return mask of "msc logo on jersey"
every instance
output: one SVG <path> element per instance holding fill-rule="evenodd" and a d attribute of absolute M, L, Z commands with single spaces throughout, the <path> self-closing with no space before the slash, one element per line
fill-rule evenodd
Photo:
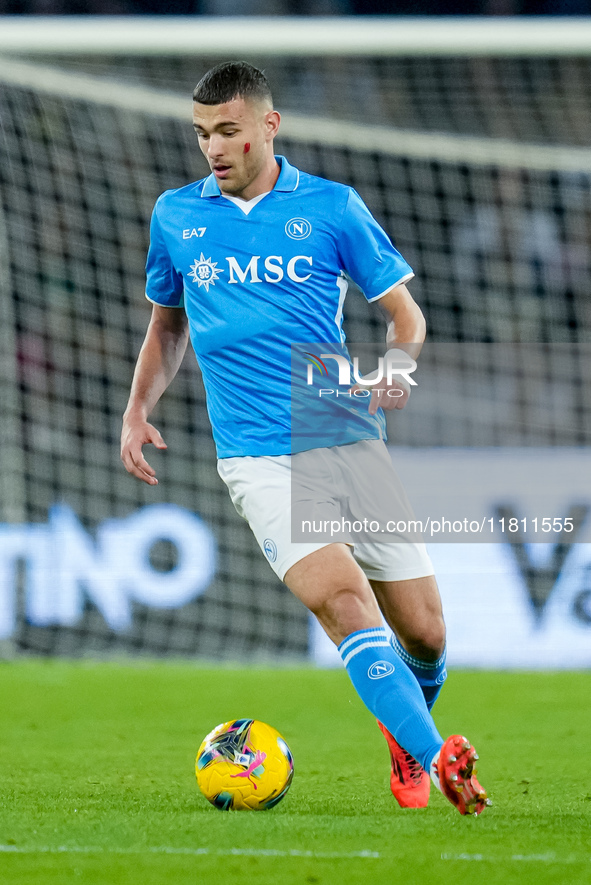
<path fill-rule="evenodd" d="M 241 267 L 237 259 L 233 256 L 227 257 L 230 284 L 245 283 L 259 283 L 263 281 L 270 283 L 278 283 L 283 280 L 285 275 L 295 283 L 305 283 L 311 276 L 309 269 L 313 263 L 312 256 L 298 255 L 294 256 L 288 260 L 285 266 L 283 257 L 276 255 L 267 256 L 263 261 L 261 256 L 256 255 L 251 257 L 245 267 Z"/>
<path fill-rule="evenodd" d="M 312 225 L 304 218 L 297 217 L 288 221 L 285 227 L 285 231 L 288 237 L 295 240 L 302 240 L 308 237 L 312 230 Z"/>
<path fill-rule="evenodd" d="M 389 675 L 395 671 L 395 667 L 391 662 L 383 661 L 377 661 L 369 667 L 368 674 L 369 678 L 373 680 L 379 679 Z"/>
<path fill-rule="evenodd" d="M 214 284 L 217 278 L 223 271 L 217 269 L 217 263 L 212 262 L 211 258 L 206 259 L 202 251 L 199 261 L 196 259 L 190 270 L 188 276 L 192 278 L 194 282 L 198 283 L 199 287 L 204 286 L 209 292 L 209 286 Z"/>
<path fill-rule="evenodd" d="M 312 256 L 298 255 L 292 257 L 284 263 L 283 257 L 278 255 L 272 255 L 265 257 L 255 255 L 243 260 L 241 264 L 235 256 L 226 256 L 228 279 L 228 284 L 251 283 L 279 283 L 286 277 L 296 283 L 305 283 L 310 279 L 313 260 Z M 194 261 L 188 275 L 199 287 L 204 286 L 208 292 L 210 285 L 214 285 L 218 277 L 226 272 L 223 268 L 218 269 L 218 263 L 206 258 L 202 252 L 200 258 Z"/>

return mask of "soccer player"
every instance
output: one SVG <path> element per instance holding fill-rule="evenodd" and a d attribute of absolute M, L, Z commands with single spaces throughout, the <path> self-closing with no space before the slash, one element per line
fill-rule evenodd
<path fill-rule="evenodd" d="M 337 646 L 355 689 L 377 719 L 388 743 L 392 761 L 391 788 L 401 807 L 421 807 L 427 805 L 431 779 L 462 814 L 480 814 L 489 802 L 474 773 L 475 748 L 460 734 L 442 740 L 429 713 L 445 679 L 445 627 L 432 565 L 422 543 L 292 543 L 290 527 L 290 474 L 292 450 L 290 400 L 291 342 L 342 342 L 341 320 L 347 273 L 359 285 L 369 302 L 378 301 L 387 321 L 387 345 L 413 358 L 417 356 L 426 331 L 423 316 L 405 285 L 414 274 L 353 189 L 300 171 L 272 150 L 280 122 L 265 75 L 243 62 L 218 65 L 202 77 L 193 94 L 193 121 L 199 144 L 212 172 L 207 178 L 161 195 L 153 211 L 146 292 L 154 310 L 137 363 L 123 424 L 121 457 L 129 473 L 151 485 L 158 481 L 141 448 L 146 444 L 167 448 L 161 434 L 147 419 L 178 370 L 190 336 L 202 372 L 221 476 L 240 515 L 246 518 L 274 571 L 317 618 Z M 358 452 L 372 451 L 381 462 L 385 483 L 392 468 L 384 442 L 384 408 L 403 408 L 408 397 L 408 385 L 387 377 L 374 386 L 370 399 L 351 401 L 356 420 L 344 421 L 339 446 L 330 445 L 331 456 L 348 461 Z M 393 639 L 384 626 L 382 615 L 393 630 Z"/>

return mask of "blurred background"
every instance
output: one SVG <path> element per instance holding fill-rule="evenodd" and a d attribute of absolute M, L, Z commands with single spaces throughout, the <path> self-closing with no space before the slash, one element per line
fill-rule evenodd
<path fill-rule="evenodd" d="M 168 443 L 167 453 L 149 453 L 161 485 L 150 489 L 125 474 L 118 455 L 121 416 L 151 308 L 142 295 L 150 213 L 158 194 L 208 174 L 190 125 L 191 90 L 212 64 L 241 57 L 266 70 L 283 120 L 279 150 L 304 170 L 350 184 L 356 188 L 417 273 L 410 289 L 428 317 L 427 366 L 454 391 L 453 404 L 434 387 L 388 432 L 395 454 L 410 474 L 427 451 L 440 476 L 449 474 L 449 454 L 498 479 L 475 489 L 480 512 L 564 518 L 576 506 L 580 517 L 576 539 L 585 542 L 590 508 L 591 189 L 591 21 L 584 0 L 550 4 L 489 0 L 476 4 L 319 2 L 277 0 L 176 2 L 0 0 L 0 234 L 0 655 L 137 656 L 141 655 L 239 661 L 334 662 L 333 654 L 300 605 L 276 579 L 219 481 L 199 370 L 191 354 L 153 417 Z M 468 666 L 591 666 L 591 548 L 557 532 L 549 544 L 530 544 L 517 534 L 510 543 L 432 545 L 450 628 L 450 662 Z M 345 324 L 351 340 L 376 344 L 385 338 L 381 315 L 352 289 L 347 299 Z M 514 478 L 534 464 L 522 490 Z M 540 504 L 527 498 L 533 487 L 545 493 Z M 498 471 L 499 451 L 514 469 Z M 445 11 L 468 17 L 431 17 Z"/>

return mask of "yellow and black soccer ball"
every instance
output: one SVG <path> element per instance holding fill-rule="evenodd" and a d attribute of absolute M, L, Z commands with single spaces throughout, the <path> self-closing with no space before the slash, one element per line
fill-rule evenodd
<path fill-rule="evenodd" d="M 274 807 L 286 794 L 292 781 L 294 769 L 292 753 L 283 737 L 272 727 L 260 721 L 251 719 L 236 719 L 219 725 L 205 737 L 198 751 L 195 764 L 197 782 L 202 793 L 216 807 L 223 810 L 264 810 Z"/>

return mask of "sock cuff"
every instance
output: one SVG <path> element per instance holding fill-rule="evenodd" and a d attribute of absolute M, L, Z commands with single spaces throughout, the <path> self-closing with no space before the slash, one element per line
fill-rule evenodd
<path fill-rule="evenodd" d="M 342 641 L 338 647 L 338 650 L 345 666 L 360 652 L 368 648 L 376 647 L 386 647 L 391 648 L 389 638 L 385 628 L 381 627 L 376 627 L 353 632 Z"/>
<path fill-rule="evenodd" d="M 438 669 L 443 666 L 446 660 L 446 646 L 444 649 L 438 661 L 430 662 L 423 661 L 409 654 L 399 641 L 395 634 L 392 634 L 391 642 L 392 646 L 401 659 L 410 666 L 427 671 L 432 671 Z"/>

